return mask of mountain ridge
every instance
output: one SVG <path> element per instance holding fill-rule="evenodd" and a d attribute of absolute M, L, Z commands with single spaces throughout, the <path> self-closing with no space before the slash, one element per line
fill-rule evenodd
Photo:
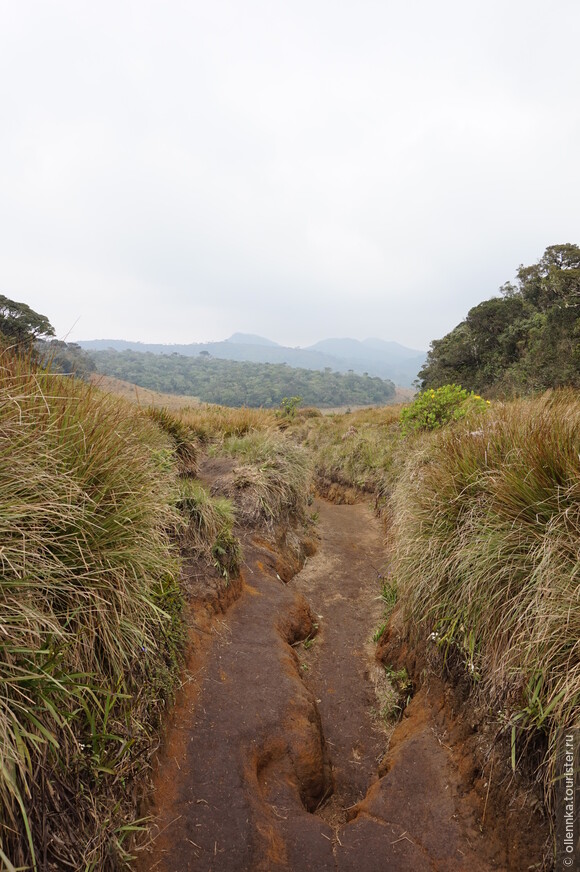
<path fill-rule="evenodd" d="M 89 352 L 111 348 L 117 351 L 131 350 L 144 353 L 194 355 L 206 352 L 216 358 L 244 362 L 267 363 L 284 363 L 291 367 L 318 370 L 329 369 L 339 372 L 349 371 L 389 379 L 402 387 L 411 387 L 426 359 L 426 352 L 406 347 L 397 342 L 371 338 L 362 341 L 350 338 L 329 338 L 303 348 L 283 346 L 257 334 L 234 333 L 228 339 L 221 341 L 183 344 L 148 343 L 117 339 L 79 340 L 77 344 Z"/>

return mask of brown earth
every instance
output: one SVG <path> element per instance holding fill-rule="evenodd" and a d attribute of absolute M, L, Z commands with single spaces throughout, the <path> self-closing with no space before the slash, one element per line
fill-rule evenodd
<path fill-rule="evenodd" d="M 142 406 L 164 407 L 174 411 L 201 405 L 199 398 L 194 396 L 165 394 L 145 388 L 129 382 L 99 373 L 93 373 L 90 377 L 90 382 L 105 392 L 121 396 L 125 399 Z"/>
<path fill-rule="evenodd" d="M 245 564 L 237 588 L 215 588 L 213 597 L 192 587 L 191 654 L 187 674 L 157 766 L 149 811 L 156 817 L 152 843 L 139 853 L 137 872 L 389 872 L 523 870 L 541 862 L 541 841 L 535 833 L 537 819 L 512 810 L 513 821 L 521 836 L 516 845 L 490 800 L 489 781 L 465 751 L 465 732 L 459 715 L 448 710 L 446 687 L 436 679 L 419 687 L 391 736 L 381 711 L 398 700 L 376 660 L 371 638 L 381 620 L 380 577 L 384 555 L 383 530 L 366 504 L 336 505 L 318 500 L 320 544 L 318 551 L 289 582 L 288 566 L 268 539 L 248 532 L 244 542 Z M 397 633 L 388 633 L 391 645 Z"/>

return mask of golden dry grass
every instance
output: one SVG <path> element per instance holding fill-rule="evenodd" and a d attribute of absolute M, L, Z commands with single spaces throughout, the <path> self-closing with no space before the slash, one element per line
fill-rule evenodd
<path fill-rule="evenodd" d="M 442 647 L 457 649 L 474 680 L 481 686 L 500 720 L 513 736 L 513 766 L 529 737 L 539 730 L 547 736 L 549 748 L 543 768 L 548 798 L 551 793 L 559 732 L 580 725 L 580 402 L 573 392 L 557 392 L 540 398 L 493 405 L 475 429 L 462 422 L 409 442 L 408 460 L 402 468 L 391 503 L 394 523 L 391 533 L 394 572 L 410 626 L 422 639 L 432 636 Z"/>
<path fill-rule="evenodd" d="M 168 531 L 181 525 L 174 503 L 179 489 L 171 445 L 160 429 L 136 407 L 75 380 L 43 373 L 4 353 L 0 359 L 0 629 L 0 866 L 32 869 L 42 857 L 46 868 L 113 869 L 123 856 L 123 840 L 135 809 L 131 789 L 132 778 L 145 767 L 152 747 L 150 734 L 172 686 L 180 637 L 178 562 Z"/>
<path fill-rule="evenodd" d="M 94 373 L 90 379 L 92 384 L 104 392 L 116 395 L 140 406 L 152 406 L 158 408 L 166 408 L 172 411 L 177 411 L 200 405 L 200 401 L 195 397 L 166 394 L 150 390 L 110 376 Z"/>

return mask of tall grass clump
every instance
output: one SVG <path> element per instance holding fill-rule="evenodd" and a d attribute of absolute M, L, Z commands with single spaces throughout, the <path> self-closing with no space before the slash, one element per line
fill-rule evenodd
<path fill-rule="evenodd" d="M 5 353 L 0 358 L 0 866 L 5 869 L 116 869 L 126 856 L 123 844 L 133 827 L 134 807 L 131 788 L 135 776 L 146 767 L 151 748 L 151 733 L 170 690 L 180 642 L 178 563 L 168 534 L 181 523 L 175 507 L 176 479 L 171 445 L 158 427 L 137 409 L 74 380 L 43 373 Z"/>
<path fill-rule="evenodd" d="M 255 409 L 246 407 L 236 408 L 208 404 L 183 410 L 175 414 L 190 430 L 202 444 L 231 437 L 240 437 L 252 432 L 271 428 L 275 426 L 276 420 L 275 412 L 271 410 Z"/>
<path fill-rule="evenodd" d="M 182 536 L 182 543 L 185 553 L 199 558 L 208 557 L 208 553 L 213 564 L 226 579 L 238 573 L 242 557 L 240 544 L 233 531 L 235 520 L 235 511 L 230 501 L 222 497 L 213 497 L 198 481 L 186 480 L 181 482 L 178 506 L 188 522 Z"/>
<path fill-rule="evenodd" d="M 251 523 L 262 520 L 269 524 L 290 518 L 303 519 L 310 487 L 311 471 L 310 460 L 307 451 L 281 432 L 250 432 L 243 436 L 233 436 L 224 440 L 218 451 L 235 459 L 238 463 L 234 470 L 234 486 L 241 498 L 237 501 L 240 518 Z"/>
<path fill-rule="evenodd" d="M 179 414 L 171 411 L 164 407 L 149 406 L 146 411 L 150 418 L 169 436 L 172 441 L 181 474 L 185 476 L 194 475 L 197 470 L 198 444 L 196 433 L 187 425 Z"/>
<path fill-rule="evenodd" d="M 437 432 L 413 450 L 393 495 L 393 554 L 399 592 L 416 633 L 429 634 L 446 649 L 451 645 L 459 649 L 470 672 L 479 682 L 512 736 L 512 765 L 531 737 L 543 732 L 548 750 L 542 767 L 549 798 L 554 771 L 559 730 L 580 725 L 580 403 L 576 395 L 564 392 L 492 407 L 474 431 L 461 423 Z"/>
<path fill-rule="evenodd" d="M 295 430 L 298 436 L 313 453 L 316 473 L 321 483 L 334 483 L 376 494 L 379 499 L 389 491 L 395 471 L 399 429 L 399 408 L 385 407 L 380 409 L 364 410 L 355 413 L 331 415 L 308 420 Z"/>

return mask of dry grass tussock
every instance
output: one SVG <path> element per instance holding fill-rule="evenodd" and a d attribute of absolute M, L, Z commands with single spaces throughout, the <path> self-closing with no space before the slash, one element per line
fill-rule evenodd
<path fill-rule="evenodd" d="M 200 447 L 196 432 L 182 420 L 180 416 L 172 413 L 163 407 L 159 408 L 151 406 L 146 409 L 146 414 L 165 432 L 172 442 L 180 473 L 183 476 L 193 476 L 197 471 L 197 463 Z"/>
<path fill-rule="evenodd" d="M 199 407 L 183 410 L 176 413 L 182 423 L 188 426 L 202 444 L 225 439 L 231 436 L 239 437 L 252 432 L 274 428 L 276 424 L 276 415 L 274 411 L 248 408 L 231 408 L 223 406 L 209 405 L 203 405 Z"/>
<path fill-rule="evenodd" d="M 0 591 L 0 864 L 4 869 L 114 869 L 124 857 L 123 843 L 131 832 L 135 801 L 131 794 L 132 777 L 147 765 L 153 730 L 171 688 L 180 640 L 178 561 L 167 531 L 181 526 L 175 503 L 178 483 L 171 444 L 157 426 L 134 407 L 75 381 L 38 372 L 4 354 L 0 358 L 0 529 L 2 580 Z"/>
<path fill-rule="evenodd" d="M 392 532 L 394 571 L 410 623 L 423 638 L 434 632 L 434 639 L 445 648 L 452 645 L 461 652 L 468 671 L 494 704 L 496 715 L 511 733 L 514 767 L 529 738 L 541 731 L 547 736 L 548 751 L 542 768 L 548 799 L 551 795 L 558 730 L 580 725 L 580 403 L 575 393 L 559 392 L 536 399 L 494 406 L 474 431 L 464 424 L 446 428 L 417 444 L 400 476 L 392 501 L 394 524 Z"/>
<path fill-rule="evenodd" d="M 236 517 L 232 504 L 228 499 L 211 496 L 199 482 L 186 479 L 181 482 L 178 506 L 187 520 L 187 525 L 181 537 L 182 550 L 189 556 L 205 559 L 217 569 L 226 580 L 238 573 L 242 557 L 240 545 L 233 531 Z"/>
<path fill-rule="evenodd" d="M 374 493 L 379 501 L 383 501 L 390 490 L 397 467 L 397 449 L 400 444 L 398 421 L 401 407 L 390 406 L 363 410 L 350 414 L 332 415 L 295 422 L 294 435 L 313 453 L 316 473 L 321 482 L 332 483 Z"/>
<path fill-rule="evenodd" d="M 233 487 L 237 494 L 238 513 L 241 521 L 251 525 L 261 522 L 271 525 L 280 521 L 303 521 L 310 490 L 311 464 L 308 452 L 283 433 L 275 431 L 249 432 L 243 436 L 232 436 L 215 448 L 215 452 L 232 457 L 237 463 L 233 471 Z"/>
<path fill-rule="evenodd" d="M 189 519 L 189 530 L 184 541 L 188 549 L 201 553 L 210 541 L 213 561 L 226 576 L 236 570 L 240 559 L 240 552 L 232 531 L 236 521 L 251 526 L 262 523 L 272 526 L 278 522 L 303 520 L 310 487 L 311 467 L 308 453 L 284 432 L 287 421 L 274 411 L 214 406 L 172 413 L 165 409 L 151 409 L 147 412 L 171 438 L 174 443 L 182 474 L 193 474 L 199 452 L 205 451 L 212 455 L 232 458 L 236 463 L 231 478 L 218 493 L 222 496 L 211 497 L 198 482 L 182 482 L 182 497 L 179 504 Z"/>

